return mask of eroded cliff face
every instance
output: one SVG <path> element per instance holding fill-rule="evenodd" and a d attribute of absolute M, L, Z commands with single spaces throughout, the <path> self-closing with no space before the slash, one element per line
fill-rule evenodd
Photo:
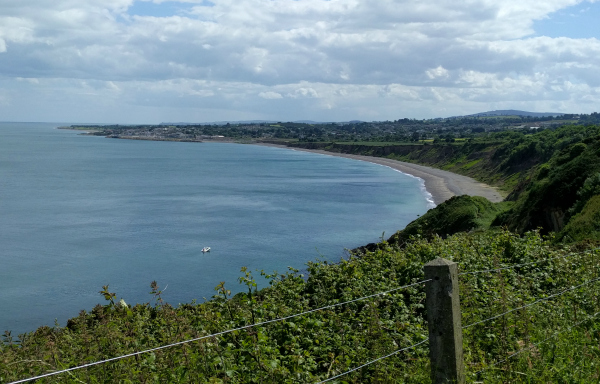
<path fill-rule="evenodd" d="M 319 149 L 334 152 L 381 157 L 387 157 L 391 155 L 398 157 L 405 157 L 405 160 L 414 161 L 425 164 L 430 165 L 450 160 L 460 151 L 461 146 L 441 145 L 372 145 L 330 143 L 303 143 L 297 143 L 289 144 L 289 146 L 310 149 Z"/>
<path fill-rule="evenodd" d="M 565 221 L 566 213 L 562 209 L 558 208 L 545 208 L 544 211 L 546 222 L 546 227 L 551 231 L 558 232 L 562 230 L 565 226 L 566 222 Z"/>
<path fill-rule="evenodd" d="M 551 232 L 559 232 L 563 230 L 568 223 L 567 208 L 563 207 L 559 207 L 541 206 L 531 199 L 529 199 L 524 202 L 520 202 L 520 207 L 514 207 L 510 210 L 500 215 L 494 220 L 493 225 L 505 227 L 517 233 L 523 233 L 529 231 L 538 229 L 544 234 Z"/>

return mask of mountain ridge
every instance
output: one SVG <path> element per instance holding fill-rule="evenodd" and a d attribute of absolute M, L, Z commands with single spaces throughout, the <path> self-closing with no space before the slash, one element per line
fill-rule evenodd
<path fill-rule="evenodd" d="M 551 117 L 562 116 L 566 113 L 550 112 L 532 112 L 519 110 L 515 110 L 509 109 L 511 110 L 497 110 L 477 113 L 468 115 L 460 116 L 458 117 L 472 117 L 495 116 L 517 116 L 540 117 L 548 117 L 553 116 Z"/>

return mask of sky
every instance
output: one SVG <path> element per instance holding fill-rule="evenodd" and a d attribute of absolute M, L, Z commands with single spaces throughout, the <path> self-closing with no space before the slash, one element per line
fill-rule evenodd
<path fill-rule="evenodd" d="M 1 0 L 0 5 L 0 121 L 37 121 L 112 124 L 257 120 L 372 121 L 455 116 L 500 109 L 516 109 L 537 112 L 589 113 L 600 110 L 600 0 L 561 0 L 269 0 Z"/>

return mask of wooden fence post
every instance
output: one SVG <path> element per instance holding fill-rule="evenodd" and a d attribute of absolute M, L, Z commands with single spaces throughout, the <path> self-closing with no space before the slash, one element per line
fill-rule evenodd
<path fill-rule="evenodd" d="M 437 258 L 424 266 L 425 278 L 432 280 L 426 283 L 426 308 L 429 327 L 429 337 L 431 368 L 431 376 L 433 384 L 446 383 L 454 383 L 461 384 L 465 383 L 465 376 L 462 343 L 462 330 L 458 283 L 458 269 L 457 264 L 441 258 Z"/>

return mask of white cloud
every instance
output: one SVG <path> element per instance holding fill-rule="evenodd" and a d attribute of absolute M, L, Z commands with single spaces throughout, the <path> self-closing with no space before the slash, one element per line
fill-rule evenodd
<path fill-rule="evenodd" d="M 23 94 L 36 92 L 24 82 L 10 79 L 37 79 L 58 99 L 71 100 L 71 94 L 84 93 L 90 97 L 73 102 L 103 105 L 120 111 L 119 119 L 131 121 L 126 112 L 151 105 L 166 110 L 193 115 L 201 98 L 203 107 L 222 114 L 260 114 L 258 118 L 283 119 L 292 114 L 301 114 L 295 118 L 331 120 L 337 115 L 342 120 L 370 116 L 387 119 L 436 116 L 440 103 L 446 103 L 446 110 L 475 112 L 489 109 L 491 103 L 528 103 L 532 107 L 564 99 L 563 104 L 551 104 L 577 112 L 592 112 L 600 84 L 600 39 L 531 37 L 533 22 L 584 0 L 508 0 L 500 2 L 488 0 L 449 1 L 391 0 L 212 0 L 181 0 L 191 11 L 167 17 L 130 16 L 126 11 L 135 0 L 7 0 L 0 3 L 0 76 L 11 85 L 9 94 Z M 23 103 L 20 112 L 25 117 L 37 112 L 34 106 Z M 271 109 L 271 99 L 281 99 L 277 109 Z M 72 107 L 61 111 L 67 120 Z M 81 90 L 82 80 L 93 89 Z M 118 103 L 132 107 L 119 110 Z M 153 0 L 157 6 L 166 1 Z M 164 120 L 181 120 L 175 116 Z"/>
<path fill-rule="evenodd" d="M 119 86 L 112 81 L 108 81 L 106 85 L 107 87 L 107 89 L 117 92 L 120 92 L 121 90 Z"/>
<path fill-rule="evenodd" d="M 38 84 L 40 83 L 39 79 L 33 78 L 25 78 L 17 77 L 16 80 L 19 81 L 24 81 L 28 82 L 32 84 Z"/>
<path fill-rule="evenodd" d="M 277 92 L 268 91 L 266 92 L 261 92 L 257 95 L 260 97 L 264 99 L 280 99 L 284 97 L 279 93 Z"/>
<path fill-rule="evenodd" d="M 288 96 L 294 98 L 318 98 L 319 96 L 317 92 L 317 91 L 312 88 L 307 88 L 303 87 L 301 88 L 295 89 L 293 93 L 289 93 Z"/>
<path fill-rule="evenodd" d="M 425 72 L 427 76 L 431 79 L 442 78 L 448 78 L 449 76 L 449 71 L 444 68 L 441 65 L 436 68 L 430 69 L 426 71 Z"/>

